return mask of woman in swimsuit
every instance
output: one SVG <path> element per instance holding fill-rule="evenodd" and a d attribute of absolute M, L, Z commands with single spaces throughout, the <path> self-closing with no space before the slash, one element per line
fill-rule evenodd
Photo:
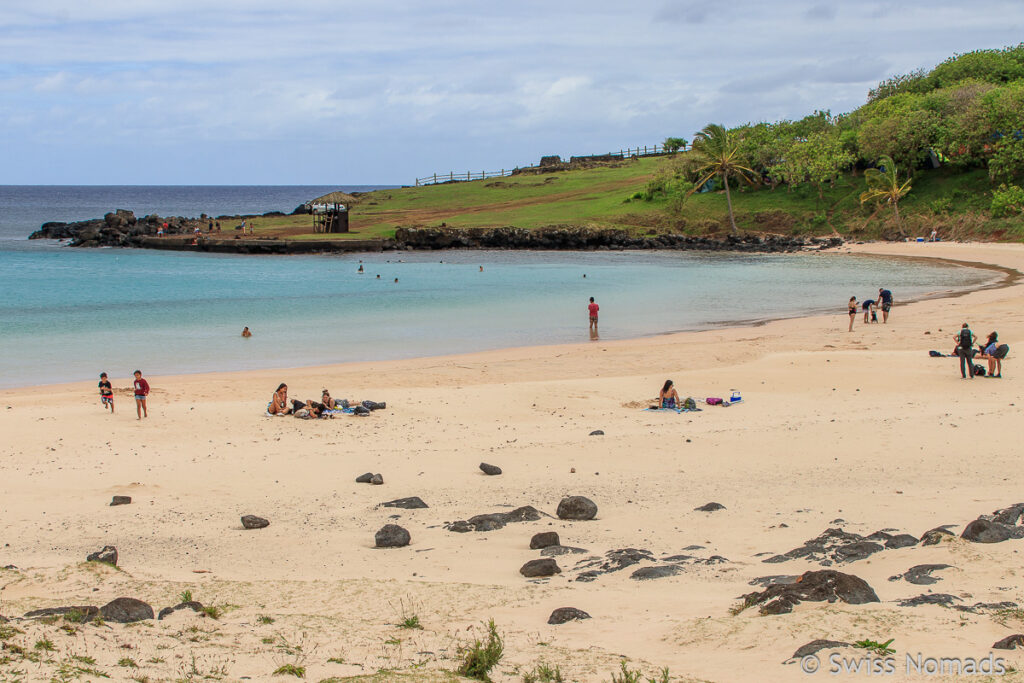
<path fill-rule="evenodd" d="M 287 385 L 282 383 L 273 394 L 271 401 L 268 405 L 267 412 L 273 415 L 286 415 L 291 411 L 288 407 L 287 392 Z"/>
<path fill-rule="evenodd" d="M 851 333 L 857 311 L 857 301 L 855 296 L 850 298 L 848 303 L 849 323 L 849 330 Z"/>
<path fill-rule="evenodd" d="M 672 380 L 667 379 L 659 395 L 659 404 L 661 408 L 675 409 L 679 402 L 679 397 Z"/>

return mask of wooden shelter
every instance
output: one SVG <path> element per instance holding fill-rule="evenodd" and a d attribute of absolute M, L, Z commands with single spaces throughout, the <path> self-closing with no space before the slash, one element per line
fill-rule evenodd
<path fill-rule="evenodd" d="M 313 220 L 313 229 L 315 233 L 349 233 L 349 209 L 357 201 L 356 197 L 346 193 L 335 191 L 312 200 L 306 203 Z"/>

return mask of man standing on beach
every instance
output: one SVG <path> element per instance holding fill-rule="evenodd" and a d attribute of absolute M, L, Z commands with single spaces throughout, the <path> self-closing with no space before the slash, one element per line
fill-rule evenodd
<path fill-rule="evenodd" d="M 878 302 L 881 305 L 883 318 L 882 322 L 886 324 L 889 314 L 889 312 L 893 303 L 893 296 L 890 290 L 879 288 Z"/>
<path fill-rule="evenodd" d="M 964 322 L 960 331 L 955 337 L 958 343 L 957 350 L 957 354 L 960 358 L 960 367 L 962 378 L 974 377 L 973 359 L 974 351 L 973 347 L 975 338 L 967 323 Z"/>
<path fill-rule="evenodd" d="M 590 297 L 588 306 L 589 318 L 589 327 L 590 331 L 596 333 L 598 324 L 598 317 L 599 305 L 595 303 L 594 297 Z"/>

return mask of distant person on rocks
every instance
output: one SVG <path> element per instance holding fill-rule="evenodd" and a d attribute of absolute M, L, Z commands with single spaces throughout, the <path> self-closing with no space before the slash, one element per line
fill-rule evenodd
<path fill-rule="evenodd" d="M 245 326 L 242 331 L 241 336 L 244 338 L 248 338 L 252 336 L 251 332 L 247 326 Z"/>
<path fill-rule="evenodd" d="M 111 384 L 108 379 L 107 373 L 103 372 L 100 376 L 98 387 L 101 400 L 101 403 L 105 409 L 108 407 L 112 415 L 114 412 L 114 398 Z"/>
<path fill-rule="evenodd" d="M 893 304 L 893 296 L 890 290 L 879 288 L 878 302 L 881 304 L 883 319 L 883 324 L 887 323 L 889 312 Z"/>
<path fill-rule="evenodd" d="M 659 394 L 659 408 L 676 409 L 679 403 L 679 397 L 672 380 L 668 378 L 665 382 Z"/>
<path fill-rule="evenodd" d="M 208 224 L 208 233 L 212 233 L 214 229 L 214 224 L 212 220 L 210 220 Z"/>
<path fill-rule="evenodd" d="M 596 333 L 598 328 L 598 318 L 599 306 L 595 301 L 594 297 L 590 297 L 588 306 L 589 320 L 589 329 Z"/>
<path fill-rule="evenodd" d="M 219 220 L 215 222 L 215 224 L 216 232 L 220 233 L 221 231 L 221 225 Z"/>
<path fill-rule="evenodd" d="M 974 378 L 973 360 L 974 350 L 973 348 L 975 337 L 973 333 L 969 328 L 969 324 L 964 322 L 960 331 L 955 337 L 958 343 L 956 351 L 960 359 L 960 367 L 962 378 Z"/>
<path fill-rule="evenodd" d="M 858 304 L 855 296 L 852 296 L 849 300 L 848 305 L 849 323 L 849 327 L 848 331 L 852 333 L 852 329 L 857 312 L 857 308 Z"/>
<path fill-rule="evenodd" d="M 143 378 L 140 370 L 134 371 L 134 378 L 133 387 L 137 410 L 137 419 L 141 420 L 144 417 L 148 417 L 147 404 L 147 398 L 150 391 L 150 387 L 147 381 Z"/>
<path fill-rule="evenodd" d="M 253 236 L 254 236 L 255 226 L 254 222 L 251 219 L 249 222 L 249 234 Z"/>

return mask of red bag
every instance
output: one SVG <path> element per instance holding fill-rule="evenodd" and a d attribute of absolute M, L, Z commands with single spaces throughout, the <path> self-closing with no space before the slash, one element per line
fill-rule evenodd
<path fill-rule="evenodd" d="M 722 398 L 710 397 L 706 399 L 706 405 L 720 405 L 724 402 Z"/>

